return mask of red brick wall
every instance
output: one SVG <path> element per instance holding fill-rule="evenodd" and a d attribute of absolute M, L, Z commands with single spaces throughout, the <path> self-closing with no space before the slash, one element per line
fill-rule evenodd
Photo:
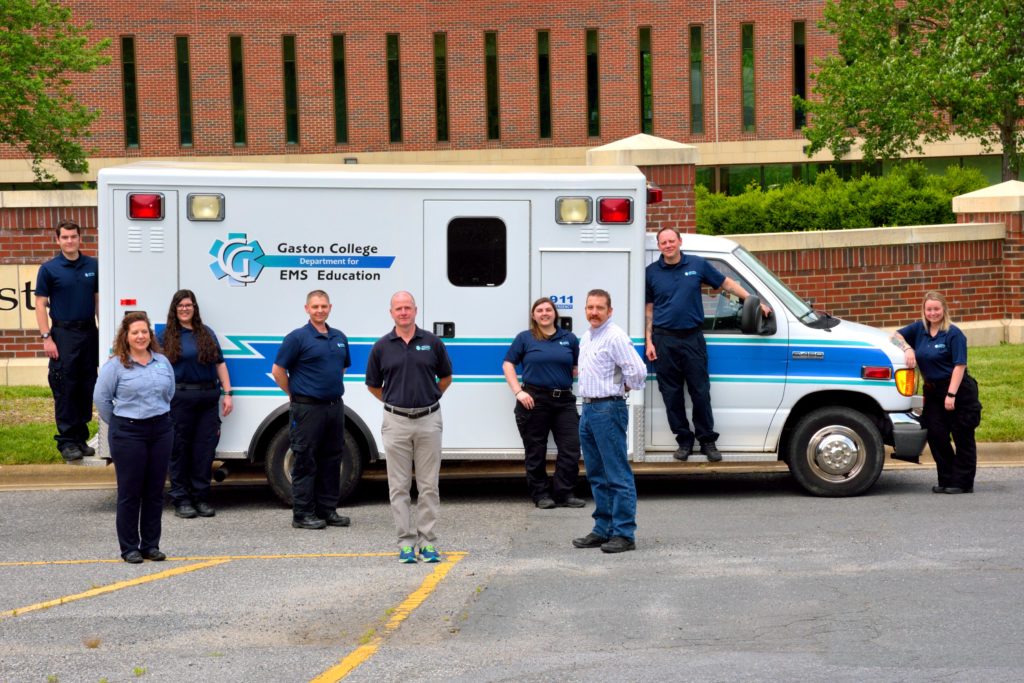
<path fill-rule="evenodd" d="M 101 157 L 275 154 L 407 150 L 553 147 L 591 147 L 639 133 L 638 28 L 652 28 L 654 135 L 683 142 L 800 138 L 792 128 L 792 23 L 806 21 L 808 63 L 834 49 L 832 39 L 817 27 L 824 0 L 717 2 L 718 49 L 716 65 L 712 0 L 653 0 L 612 3 L 575 0 L 556 2 L 331 2 L 300 0 L 285 3 L 239 2 L 178 3 L 140 0 L 68 0 L 76 23 L 93 22 L 92 39 L 111 38 L 111 63 L 90 74 L 70 74 L 74 91 L 86 105 L 103 111 L 86 143 Z M 178 145 L 174 36 L 189 36 L 192 67 L 194 147 L 183 148 Z M 125 148 L 120 38 L 128 34 L 135 39 L 141 141 L 138 148 Z M 388 142 L 385 33 L 400 33 L 404 142 L 394 145 Z M 243 35 L 248 144 L 239 148 L 232 143 L 228 36 Z M 333 128 L 331 35 L 345 33 L 348 83 L 349 145 L 335 146 Z M 299 101 L 300 145 L 285 144 L 281 42 L 283 33 L 296 36 Z M 689 108 L 689 25 L 704 26 L 705 135 L 691 136 Z M 435 143 L 432 41 L 434 31 L 447 32 L 450 143 Z M 757 132 L 742 133 L 740 113 L 740 24 L 754 23 Z M 501 141 L 485 139 L 483 32 L 498 32 Z M 538 139 L 536 68 L 536 31 L 550 30 L 553 138 Z M 601 136 L 586 136 L 585 30 L 599 29 Z M 0 157 L 21 158 L 21 151 L 0 147 Z M 716 72 L 720 126 L 715 129 Z"/>
<path fill-rule="evenodd" d="M 1000 273 L 1002 287 L 1000 300 L 996 303 L 1003 312 L 1003 317 L 1018 319 L 1024 318 L 1024 213 L 965 213 L 957 215 L 957 223 L 982 222 L 1000 222 L 1006 224 L 1006 239 L 1003 249 L 1002 269 Z"/>
<path fill-rule="evenodd" d="M 662 202 L 648 206 L 647 229 L 656 232 L 666 227 L 674 227 L 682 233 L 694 233 L 696 229 L 694 188 L 695 184 L 695 165 L 688 164 L 669 166 L 643 166 L 639 169 L 653 185 L 660 187 L 663 193 Z"/>

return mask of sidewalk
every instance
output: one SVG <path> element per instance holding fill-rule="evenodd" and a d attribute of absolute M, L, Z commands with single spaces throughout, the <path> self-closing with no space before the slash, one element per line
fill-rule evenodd
<path fill-rule="evenodd" d="M 102 467 L 58 464 L 46 465 L 10 465 L 0 466 L 0 490 L 64 488 L 70 489 L 113 488 L 116 482 L 113 466 Z M 703 473 L 719 471 L 723 472 L 786 471 L 784 463 L 726 463 L 711 465 L 706 463 L 678 464 L 659 463 L 653 466 L 644 466 L 641 462 L 635 470 L 640 474 L 663 473 L 686 474 L 688 470 Z M 978 443 L 979 467 L 1024 467 L 1024 442 L 1005 443 Z M 885 468 L 891 470 L 933 468 L 934 464 L 926 447 L 921 459 L 921 465 L 886 459 Z M 257 485 L 265 481 L 258 472 L 242 472 L 230 475 L 226 483 Z M 494 476 L 497 472 L 484 467 L 480 472 L 481 476 Z M 453 463 L 455 471 L 466 470 L 466 463 Z M 521 471 L 518 467 L 506 473 L 512 476 L 521 476 Z M 473 476 L 471 471 L 463 471 L 460 476 Z M 447 473 L 443 467 L 442 477 Z"/>

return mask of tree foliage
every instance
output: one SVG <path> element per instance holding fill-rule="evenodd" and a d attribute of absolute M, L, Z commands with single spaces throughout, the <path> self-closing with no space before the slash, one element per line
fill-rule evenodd
<path fill-rule="evenodd" d="M 55 181 L 56 177 L 43 167 L 43 158 L 54 158 L 60 166 L 73 174 L 88 171 L 86 152 L 79 141 L 89 136 L 88 126 L 99 114 L 78 102 L 70 89 L 69 72 L 87 73 L 110 60 L 101 53 L 110 43 L 103 39 L 90 47 L 85 31 L 90 27 L 71 24 L 71 11 L 53 0 L 3 0 L 0 14 L 0 142 L 24 150 L 32 160 L 32 169 L 37 179 Z"/>
<path fill-rule="evenodd" d="M 1024 4 L 1019 0 L 828 0 L 821 26 L 838 39 L 838 53 L 818 61 L 810 100 L 797 100 L 810 114 L 805 134 L 810 142 L 808 154 L 827 148 L 839 159 L 846 155 L 857 141 L 866 161 L 897 158 L 907 152 L 921 152 L 921 143 L 946 140 L 955 135 L 979 139 L 986 151 L 1001 145 L 1003 158 L 1002 179 L 1014 179 L 1020 174 L 1024 139 Z"/>
<path fill-rule="evenodd" d="M 831 169 L 818 174 L 813 184 L 794 182 L 767 191 L 752 183 L 742 195 L 732 197 L 708 192 L 703 186 L 698 186 L 696 193 L 697 232 L 718 235 L 842 229 L 907 225 L 943 224 L 956 222 L 951 207 L 953 197 L 985 187 L 988 183 L 981 171 L 950 166 L 943 175 L 929 174 L 922 164 L 913 162 L 901 164 L 883 177 L 864 176 L 845 182 Z"/>

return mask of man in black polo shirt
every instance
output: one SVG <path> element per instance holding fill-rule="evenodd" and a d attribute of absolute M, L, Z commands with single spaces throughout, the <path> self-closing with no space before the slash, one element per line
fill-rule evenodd
<path fill-rule="evenodd" d="M 348 340 L 342 332 L 327 325 L 326 321 L 332 307 L 325 291 L 313 290 L 307 296 L 305 308 L 310 322 L 287 335 L 279 348 L 271 373 L 276 383 L 290 398 L 290 444 L 292 452 L 293 528 L 322 529 L 328 525 L 342 527 L 350 525 L 350 518 L 338 514 L 336 510 L 340 487 L 340 470 L 344 440 L 344 408 L 342 400 L 344 372 L 351 364 Z"/>
<path fill-rule="evenodd" d="M 452 368 L 445 346 L 438 337 L 416 326 L 416 305 L 411 293 L 402 291 L 392 296 L 390 310 L 396 328 L 375 343 L 369 355 L 365 381 L 370 392 L 384 403 L 382 437 L 386 458 L 391 506 L 398 533 L 399 561 L 405 563 L 415 563 L 417 546 L 420 559 L 426 562 L 440 562 L 434 530 L 440 509 L 438 480 L 441 460 L 442 421 L 438 401 L 452 381 Z M 416 511 L 411 506 L 411 484 L 414 474 L 418 493 Z"/>
<path fill-rule="evenodd" d="M 98 261 L 80 252 L 81 227 L 72 221 L 64 220 L 57 225 L 56 234 L 61 253 L 43 264 L 38 271 L 36 289 L 36 316 L 44 351 L 49 359 L 48 381 L 54 395 L 57 446 L 65 461 L 70 462 L 95 453 L 86 443 L 89 437 L 88 424 L 92 417 L 92 398 L 97 376 L 98 358 L 98 334 L 96 323 L 98 300 Z"/>
<path fill-rule="evenodd" d="M 662 256 L 646 268 L 646 358 L 655 363 L 657 381 L 665 404 L 669 425 L 676 438 L 678 446 L 672 457 L 685 462 L 694 449 L 695 438 L 700 445 L 700 452 L 713 462 L 723 459 L 716 444 L 719 433 L 715 432 L 711 404 L 707 349 L 702 330 L 704 315 L 701 287 L 704 283 L 715 289 L 722 289 L 745 300 L 749 293 L 734 280 L 723 275 L 702 257 L 681 253 L 681 236 L 675 228 L 667 227 L 657 233 L 658 247 Z M 685 413 L 684 383 L 692 401 L 694 428 L 692 432 Z M 770 315 L 770 308 L 762 304 L 764 315 Z"/>

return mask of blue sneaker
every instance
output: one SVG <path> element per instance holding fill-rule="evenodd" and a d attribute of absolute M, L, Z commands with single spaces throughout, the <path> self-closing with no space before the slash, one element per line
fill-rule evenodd
<path fill-rule="evenodd" d="M 399 563 L 417 563 L 416 556 L 412 547 L 410 546 L 403 546 L 400 551 L 399 558 Z"/>
<path fill-rule="evenodd" d="M 423 562 L 430 563 L 436 563 L 440 562 L 440 556 L 438 550 L 432 545 L 425 545 L 420 548 L 419 553 L 420 558 Z"/>

